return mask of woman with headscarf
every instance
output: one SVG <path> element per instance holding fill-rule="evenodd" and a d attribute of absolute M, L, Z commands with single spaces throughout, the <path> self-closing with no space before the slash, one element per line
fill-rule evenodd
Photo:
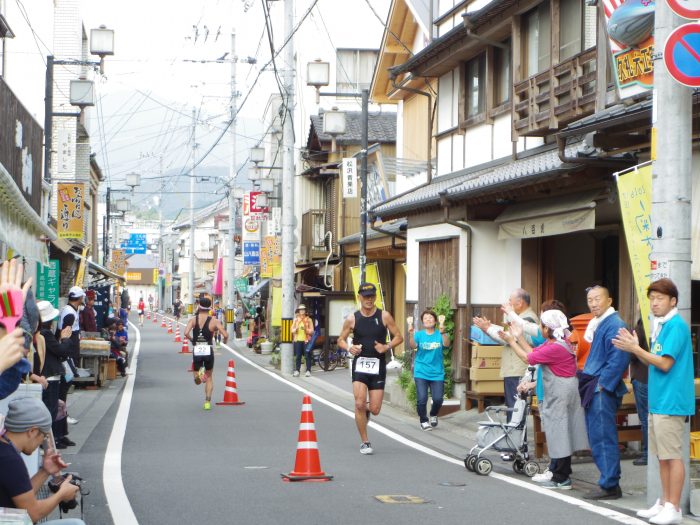
<path fill-rule="evenodd" d="M 511 325 L 511 331 L 502 335 L 521 360 L 530 365 L 540 365 L 546 397 L 540 409 L 545 428 L 549 454 L 553 461 L 552 479 L 542 485 L 546 488 L 565 490 L 572 489 L 571 474 L 571 455 L 575 451 L 589 448 L 585 424 L 585 418 L 578 391 L 578 382 L 576 376 L 576 355 L 569 342 L 568 318 L 559 310 L 546 310 L 541 317 L 541 332 L 546 341 L 533 350 L 523 336 L 522 328 L 516 324 Z"/>

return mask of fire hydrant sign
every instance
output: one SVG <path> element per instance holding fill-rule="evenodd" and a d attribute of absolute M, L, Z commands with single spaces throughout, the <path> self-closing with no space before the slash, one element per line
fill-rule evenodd
<path fill-rule="evenodd" d="M 664 61 L 669 73 L 677 82 L 690 87 L 700 87 L 700 23 L 690 23 L 679 27 L 672 31 L 666 41 L 664 48 Z"/>
<path fill-rule="evenodd" d="M 669 7 L 678 15 L 684 18 L 694 20 L 700 19 L 700 0 L 667 0 Z"/>

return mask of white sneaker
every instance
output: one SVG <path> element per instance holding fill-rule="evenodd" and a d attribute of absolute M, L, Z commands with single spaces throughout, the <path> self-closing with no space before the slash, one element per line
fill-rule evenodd
<path fill-rule="evenodd" d="M 293 377 L 299 377 L 300 374 L 298 373 L 300 372 L 295 370 L 293 373 Z"/>
<path fill-rule="evenodd" d="M 373 449 L 370 442 L 365 442 L 361 445 L 360 449 L 360 453 L 364 455 L 369 455 L 373 454 Z"/>
<path fill-rule="evenodd" d="M 649 522 L 658 525 L 663 525 L 680 524 L 682 521 L 682 513 L 680 510 L 676 510 L 675 506 L 671 502 L 666 502 L 662 510 L 654 516 L 650 518 Z"/>
<path fill-rule="evenodd" d="M 432 426 L 431 425 L 428 421 L 425 421 L 420 423 L 421 429 L 425 431 L 430 431 L 432 430 Z"/>
<path fill-rule="evenodd" d="M 67 422 L 70 424 L 74 425 L 79 423 L 79 420 L 68 416 L 67 418 Z"/>
<path fill-rule="evenodd" d="M 658 514 L 663 510 L 664 506 L 658 498 L 654 505 L 648 509 L 644 509 L 637 512 L 636 515 L 639 517 L 647 519 L 654 517 Z"/>
<path fill-rule="evenodd" d="M 549 469 L 546 469 L 543 473 L 539 473 L 535 475 L 530 479 L 535 482 L 540 483 L 544 483 L 552 480 L 553 474 Z"/>
<path fill-rule="evenodd" d="M 311 373 L 308 369 L 305 374 L 305 377 L 310 377 L 311 375 Z"/>
<path fill-rule="evenodd" d="M 437 427 L 438 423 L 438 417 L 436 416 L 431 416 L 429 422 L 430 420 L 430 424 L 433 428 Z"/>

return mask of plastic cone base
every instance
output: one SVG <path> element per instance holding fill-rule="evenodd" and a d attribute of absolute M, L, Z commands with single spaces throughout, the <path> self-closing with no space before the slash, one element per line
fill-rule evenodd
<path fill-rule="evenodd" d="M 333 476 L 323 474 L 318 476 L 294 475 L 294 472 L 289 474 L 281 474 L 282 480 L 285 482 L 322 482 L 331 481 L 333 478 Z"/>
<path fill-rule="evenodd" d="M 179 353 L 182 354 L 189 354 L 193 353 L 189 350 L 189 347 L 185 347 L 183 346 Z"/>
<path fill-rule="evenodd" d="M 223 402 L 216 402 L 215 404 L 219 406 L 226 406 L 243 405 L 246 403 L 244 402 L 225 402 L 221 401 Z"/>

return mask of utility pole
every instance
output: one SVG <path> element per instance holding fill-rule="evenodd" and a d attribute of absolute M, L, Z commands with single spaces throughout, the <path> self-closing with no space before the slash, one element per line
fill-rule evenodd
<path fill-rule="evenodd" d="M 192 112 L 192 169 L 190 175 L 190 239 L 189 275 L 188 283 L 189 291 L 189 307 L 190 313 L 194 313 L 194 305 L 195 301 L 194 294 L 194 270 L 195 266 L 194 262 L 195 254 L 195 235 L 194 202 L 196 155 L 196 108 L 193 107 Z"/>
<path fill-rule="evenodd" d="M 360 283 L 366 282 L 366 249 L 367 227 L 367 199 L 368 161 L 367 157 L 368 151 L 368 110 L 369 96 L 368 89 L 361 90 L 362 103 L 362 107 L 361 166 L 361 182 L 362 186 L 361 190 L 360 209 L 360 244 L 359 248 L 360 252 L 359 260 L 360 270 Z"/>
<path fill-rule="evenodd" d="M 165 310 L 165 287 L 160 275 L 160 269 L 165 267 L 163 265 L 165 249 L 163 237 L 163 192 L 164 188 L 163 171 L 163 158 L 160 154 L 159 161 L 159 172 L 161 183 L 159 201 L 159 235 L 158 270 L 157 285 L 158 293 L 158 304 L 161 310 Z"/>
<path fill-rule="evenodd" d="M 692 152 L 692 98 L 690 89 L 676 82 L 669 74 L 660 58 L 656 58 L 654 69 L 654 95 L 652 120 L 656 139 L 656 155 L 652 169 L 652 260 L 669 263 L 669 276 L 678 287 L 679 295 L 678 312 L 690 326 L 691 289 L 691 199 L 692 183 L 691 174 Z M 681 19 L 673 13 L 665 0 L 655 4 L 655 24 L 654 37 L 656 49 L 662 49 L 671 31 L 683 23 Z M 647 503 L 651 506 L 660 493 L 660 485 L 658 460 L 650 455 L 647 473 Z M 689 493 L 689 455 L 684 452 L 685 482 L 681 504 L 684 513 L 688 513 Z M 689 442 L 689 429 L 686 423 L 685 444 Z"/>
<path fill-rule="evenodd" d="M 294 157 L 294 128 L 293 124 L 294 108 L 294 80 L 295 72 L 293 39 L 292 34 L 293 26 L 294 0 L 284 0 L 284 30 L 286 45 L 284 56 L 284 88 L 286 96 L 284 103 L 283 150 L 282 206 L 282 319 L 281 342 L 281 373 L 289 375 L 293 373 L 293 350 L 291 332 L 291 325 L 294 314 L 294 254 L 295 250 L 294 213 L 294 176 L 295 172 Z"/>
<path fill-rule="evenodd" d="M 231 83 L 230 113 L 231 123 L 230 127 L 231 141 L 231 157 L 228 196 L 229 212 L 229 228 L 227 236 L 228 266 L 227 265 L 228 285 L 227 289 L 228 297 L 227 311 L 234 310 L 236 304 L 235 297 L 235 246 L 234 237 L 235 233 L 236 203 L 234 190 L 236 178 L 236 144 L 237 104 L 236 67 L 237 58 L 236 53 L 236 36 L 235 29 L 232 29 L 231 36 Z M 227 321 L 227 330 L 232 341 L 235 337 L 234 321 L 229 314 Z"/>

